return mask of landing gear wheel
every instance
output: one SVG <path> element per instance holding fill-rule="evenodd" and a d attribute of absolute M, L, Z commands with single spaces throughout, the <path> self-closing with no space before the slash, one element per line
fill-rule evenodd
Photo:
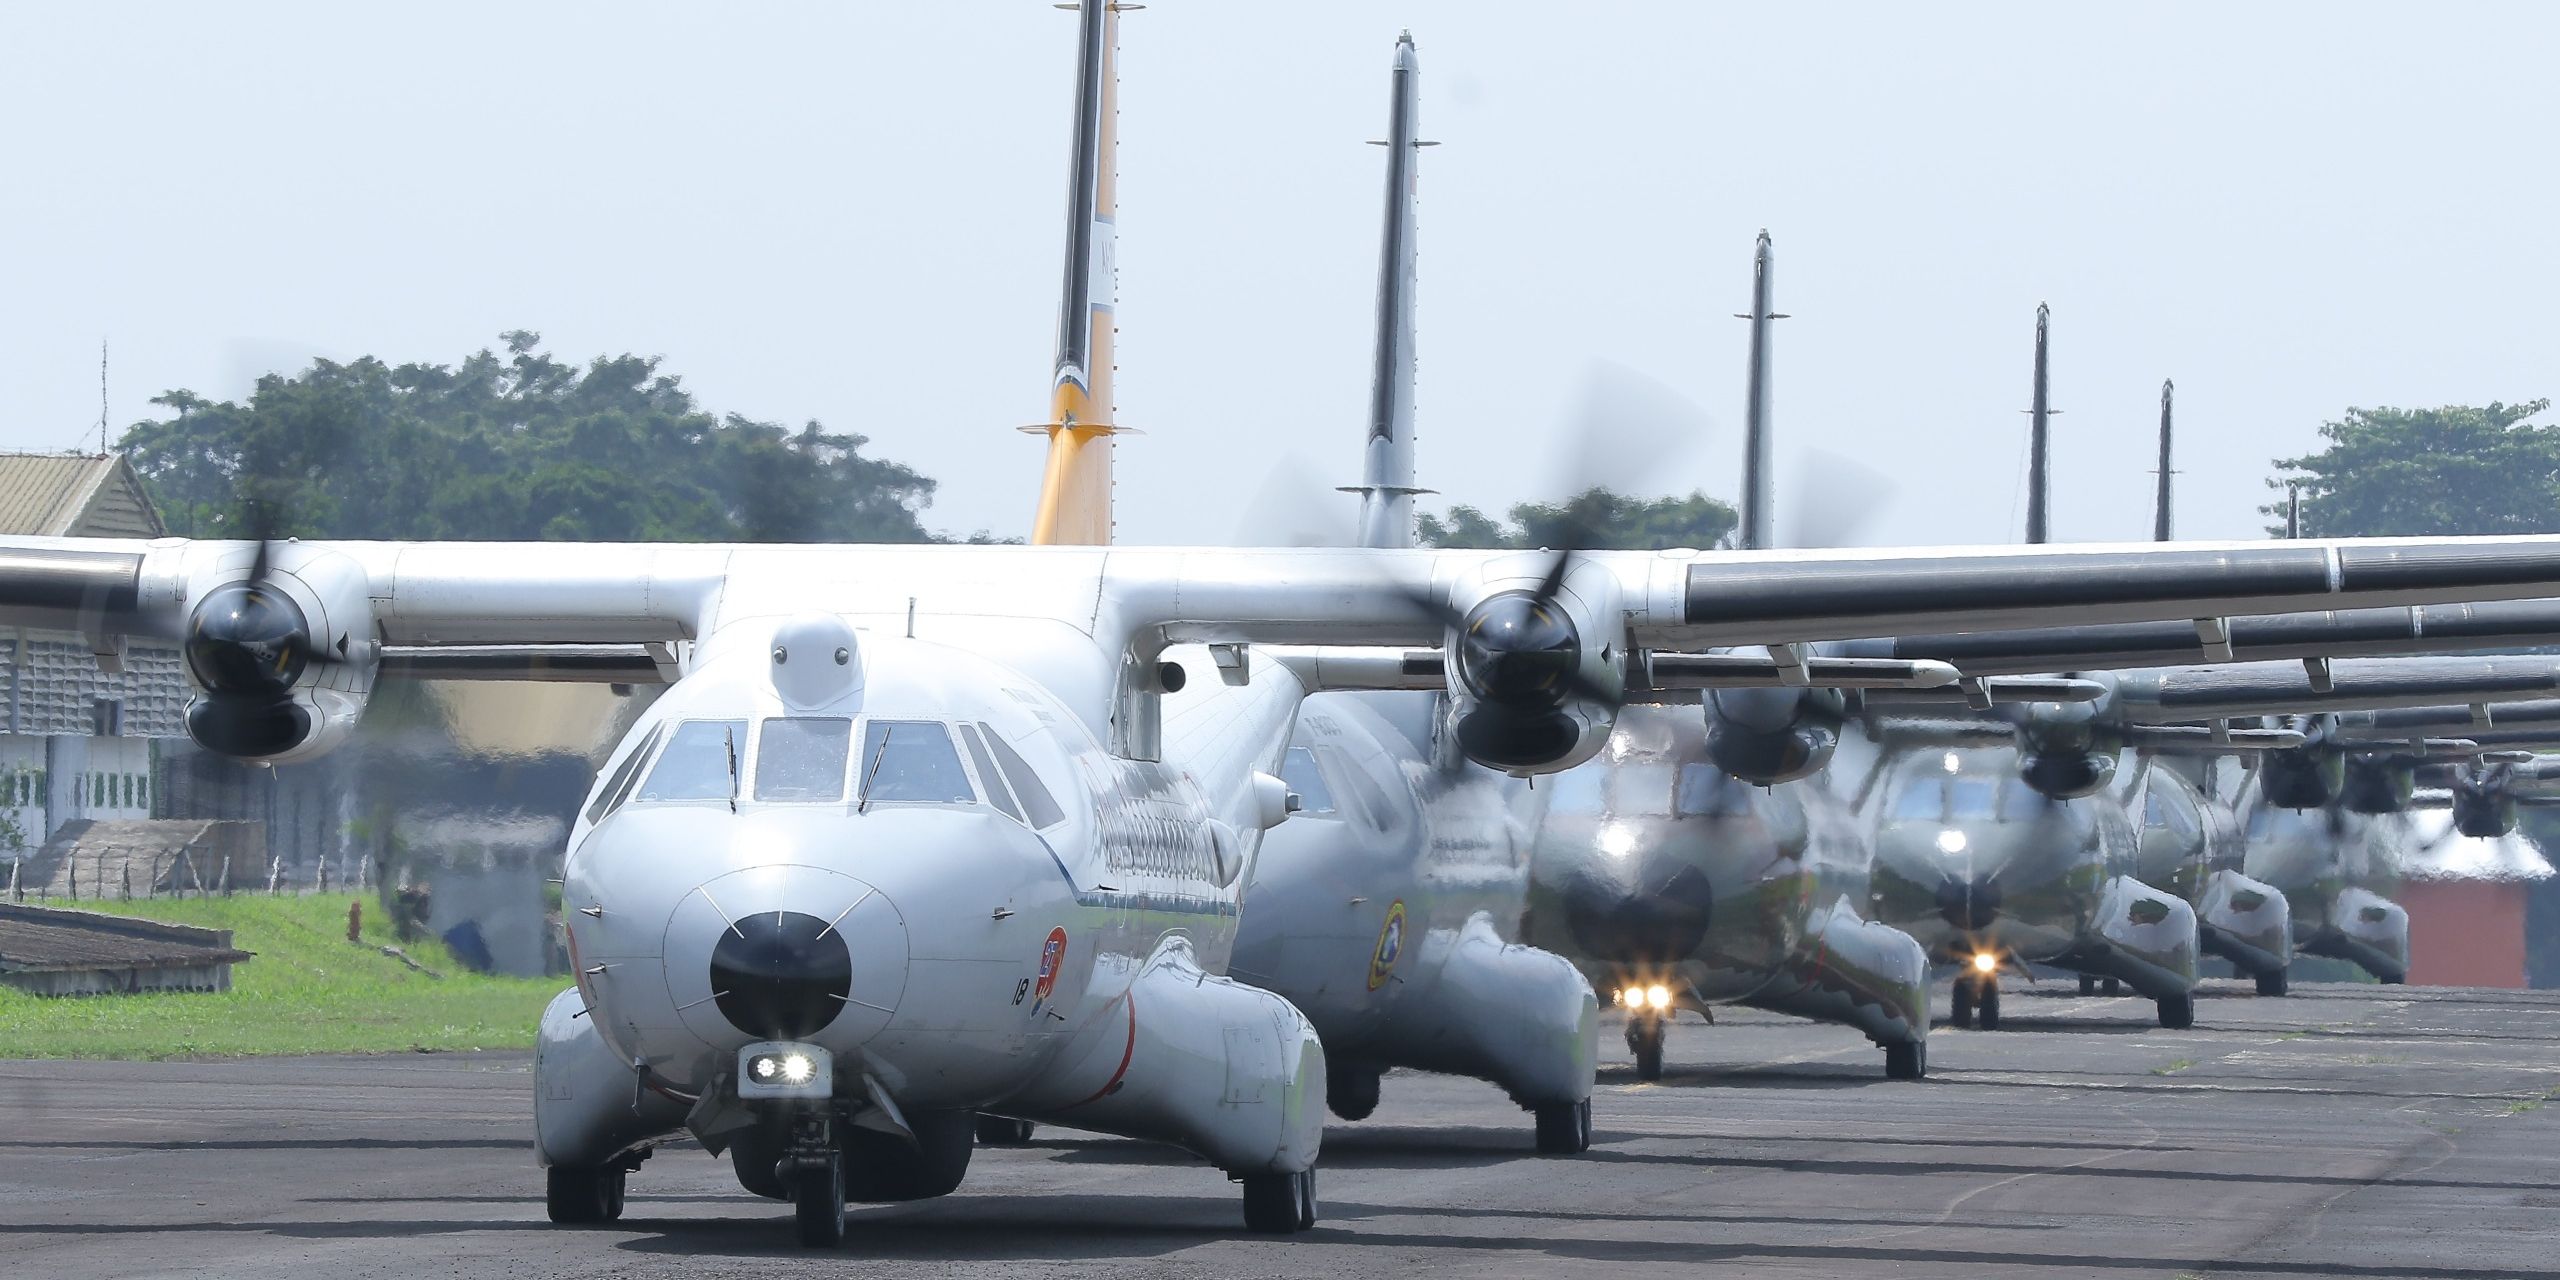
<path fill-rule="evenodd" d="M 2079 994 L 2084 997 L 2096 995 L 2098 988 L 2098 979 L 2093 975 L 2084 974 L 2079 976 Z"/>
<path fill-rule="evenodd" d="M 2288 969 L 2278 968 L 2273 970 L 2261 972 L 2255 975 L 2256 990 L 2258 995 L 2264 997 L 2281 997 L 2288 994 L 2289 986 Z"/>
<path fill-rule="evenodd" d="M 1659 1017 L 1644 1017 L 1629 1022 L 1626 1033 L 1627 1043 L 1635 1059 L 1636 1074 L 1639 1080 L 1650 1082 L 1661 1080 L 1663 1072 L 1662 1060 L 1666 1019 Z"/>
<path fill-rule="evenodd" d="M 1887 1078 L 1907 1080 L 1924 1078 L 1926 1074 L 1926 1041 L 1908 1041 L 1885 1046 L 1885 1073 Z"/>
<path fill-rule="evenodd" d="M 2121 981 L 2116 978 L 2110 977 L 2103 980 L 2101 988 L 2103 994 L 2110 997 L 2121 995 Z"/>
<path fill-rule="evenodd" d="M 1952 985 L 1950 1021 L 1954 1027 L 1968 1029 L 1974 1026 L 1973 991 L 1969 980 L 1959 977 Z"/>
<path fill-rule="evenodd" d="M 556 1224 L 579 1225 L 602 1223 L 618 1219 L 623 1211 L 626 1174 L 621 1168 L 579 1168 L 554 1166 L 546 1171 L 546 1206 L 549 1219 Z"/>
<path fill-rule="evenodd" d="M 821 1163 L 806 1164 L 795 1170 L 791 1187 L 799 1242 L 806 1248 L 833 1248 L 841 1245 L 845 1228 L 845 1179 L 843 1157 L 840 1152 L 830 1151 Z"/>
<path fill-rule="evenodd" d="M 2159 1025 L 2169 1029 L 2185 1029 L 2191 1027 L 2194 1021 L 2194 1002 L 2192 994 L 2180 994 L 2161 998 L 2157 1001 Z"/>
<path fill-rule="evenodd" d="M 2383 985 L 2406 985 L 2406 973 L 2400 973 L 2380 976 L 2378 980 Z"/>
<path fill-rule="evenodd" d="M 1338 1117 L 1346 1121 L 1361 1121 L 1373 1114 L 1380 1100 L 1381 1078 L 1378 1071 L 1350 1065 L 1335 1067 L 1329 1065 L 1327 1073 L 1327 1101 L 1329 1109 Z"/>
<path fill-rule="evenodd" d="M 1316 1216 L 1313 1169 L 1293 1174 L 1248 1174 L 1242 1180 L 1245 1225 L 1248 1231 L 1258 1234 L 1290 1234 L 1313 1227 Z"/>
<path fill-rule="evenodd" d="M 1537 1150 L 1541 1155 L 1572 1155 L 1587 1151 L 1592 1140 L 1591 1101 L 1586 1097 L 1577 1103 L 1542 1106 L 1535 1110 Z"/>
<path fill-rule="evenodd" d="M 1997 1030 L 2000 1025 L 2000 990 L 1996 977 L 1982 981 L 1978 999 L 1978 1022 L 1981 1029 L 1987 1031 Z"/>
<path fill-rule="evenodd" d="M 1030 1142 L 1034 1131 L 1034 1122 L 991 1115 L 980 1114 L 975 1119 L 975 1142 L 982 1146 L 1018 1146 Z"/>

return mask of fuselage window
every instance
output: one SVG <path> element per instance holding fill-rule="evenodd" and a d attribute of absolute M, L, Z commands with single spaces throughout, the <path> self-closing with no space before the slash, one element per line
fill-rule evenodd
<path fill-rule="evenodd" d="M 844 795 L 852 722 L 846 717 L 789 717 L 765 719 L 759 732 L 754 795 L 759 802 L 839 802 Z"/>
<path fill-rule="evenodd" d="M 857 763 L 856 801 L 871 803 L 969 804 L 977 798 L 954 748 L 949 731 L 940 721 L 872 720 L 867 722 L 861 754 Z"/>
<path fill-rule="evenodd" d="M 990 802 L 999 810 L 1020 822 L 1023 816 L 985 746 L 979 731 L 975 726 L 963 723 L 957 728 Z"/>
<path fill-rule="evenodd" d="M 987 744 L 997 759 L 1003 774 L 1024 809 L 1026 820 L 1032 827 L 1044 829 L 1064 820 L 1065 814 L 1029 763 L 992 729 L 982 725 Z"/>
<path fill-rule="evenodd" d="M 1282 767 L 1282 777 L 1288 788 L 1300 797 L 1300 813 L 1306 815 L 1332 815 L 1338 813 L 1336 800 L 1319 767 L 1312 751 L 1306 746 L 1291 746 L 1285 755 Z"/>
<path fill-rule="evenodd" d="M 598 793 L 586 816 L 590 825 L 596 823 L 619 806 L 628 794 L 647 758 L 665 732 L 665 722 L 653 727 L 642 741 L 627 755 Z"/>
<path fill-rule="evenodd" d="M 693 720 L 679 724 L 636 797 L 642 802 L 728 800 L 736 797 L 739 762 L 747 744 L 745 720 Z"/>

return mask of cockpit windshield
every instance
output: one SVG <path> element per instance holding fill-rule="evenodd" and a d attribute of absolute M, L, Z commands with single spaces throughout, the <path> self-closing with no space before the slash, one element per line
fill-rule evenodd
<path fill-rule="evenodd" d="M 678 725 L 636 797 L 641 802 L 731 800 L 737 796 L 737 771 L 746 747 L 746 722 L 742 720 L 693 720 Z"/>
<path fill-rule="evenodd" d="M 761 802 L 838 802 L 844 796 L 852 723 L 848 718 L 794 717 L 768 719 L 762 724 L 757 745 L 754 798 Z"/>
<path fill-rule="evenodd" d="M 1895 820 L 1922 822 L 1950 822 L 2032 818 L 2042 811 L 2046 802 L 2020 779 L 1968 774 L 1943 775 L 1932 772 L 1914 777 L 1894 799 L 1890 815 Z"/>
<path fill-rule="evenodd" d="M 976 795 L 946 726 L 934 721 L 872 720 L 866 724 L 861 752 L 856 762 L 857 777 L 856 796 L 858 804 L 903 803 L 974 804 Z"/>

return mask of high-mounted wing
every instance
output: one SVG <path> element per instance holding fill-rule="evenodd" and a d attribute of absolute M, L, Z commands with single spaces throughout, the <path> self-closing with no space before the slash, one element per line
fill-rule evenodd
<path fill-rule="evenodd" d="M 1997 633 L 1908 635 L 1892 639 L 1854 642 L 1851 651 L 1872 656 L 1950 662 L 1969 675 L 2132 668 L 2218 661 L 2244 661 L 2478 651 L 2560 643 L 2560 600 L 2522 599 L 2485 603 L 2362 609 L 2231 617 L 2221 632 L 2228 639 L 2228 653 L 2207 638 L 2215 629 L 2182 621 L 2024 629 Z"/>

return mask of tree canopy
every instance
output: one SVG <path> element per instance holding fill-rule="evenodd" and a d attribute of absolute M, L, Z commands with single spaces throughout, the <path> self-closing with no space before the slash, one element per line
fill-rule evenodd
<path fill-rule="evenodd" d="M 2490 535 L 2560 532 L 2560 425 L 2534 425 L 2524 421 L 2550 407 L 2549 399 L 2513 405 L 2451 406 L 2428 409 L 2353 409 L 2320 429 L 2329 445 L 2317 454 L 2277 461 L 2273 489 L 2298 486 L 2305 537 Z M 2261 509 L 2274 518 L 2270 533 L 2284 533 L 2285 502 L 2281 499 Z"/>
<path fill-rule="evenodd" d="M 1466 504 L 1452 507 L 1445 521 L 1423 512 L 1418 521 L 1421 542 L 1433 547 L 1511 549 L 1550 548 L 1652 550 L 1677 547 L 1706 548 L 1714 546 L 1734 530 L 1739 516 L 1732 506 L 1694 491 L 1684 497 L 1630 498 L 1596 486 L 1558 503 L 1523 502 L 1509 508 L 1507 525 Z"/>
<path fill-rule="evenodd" d="M 245 403 L 214 402 L 180 389 L 154 399 L 170 416 L 134 424 L 121 441 L 174 532 L 195 536 L 242 536 L 259 529 L 274 536 L 431 539 L 890 542 L 930 540 L 918 517 L 931 500 L 936 482 L 903 465 L 861 454 L 868 438 L 808 422 L 798 429 L 709 412 L 652 356 L 599 357 L 579 368 L 542 352 L 538 333 L 504 334 L 504 354 L 484 349 L 453 365 L 318 360 L 298 374 L 263 376 Z"/>

